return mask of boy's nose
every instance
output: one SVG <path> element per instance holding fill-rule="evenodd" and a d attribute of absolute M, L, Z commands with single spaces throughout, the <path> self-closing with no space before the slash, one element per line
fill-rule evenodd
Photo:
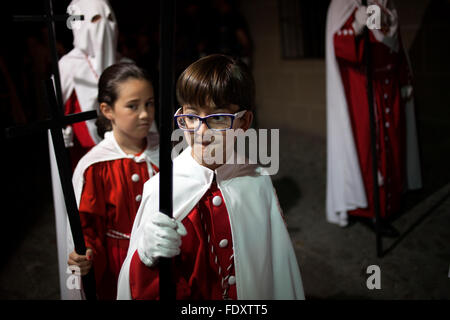
<path fill-rule="evenodd" d="M 200 124 L 200 126 L 197 130 L 197 134 L 203 135 L 208 129 L 209 129 L 204 121 Z"/>

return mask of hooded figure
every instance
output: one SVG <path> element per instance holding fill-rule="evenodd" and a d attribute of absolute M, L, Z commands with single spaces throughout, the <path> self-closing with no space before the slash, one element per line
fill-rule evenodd
<path fill-rule="evenodd" d="M 326 215 L 329 222 L 344 226 L 348 224 L 348 214 L 370 218 L 374 217 L 372 162 L 370 144 L 370 133 L 367 91 L 366 63 L 364 57 L 364 41 L 363 32 L 368 20 L 367 8 L 362 6 L 360 0 L 333 0 L 328 9 L 326 36 L 327 114 L 327 192 Z M 377 140 L 378 178 L 381 217 L 385 218 L 399 210 L 401 197 L 406 189 L 417 189 L 421 187 L 421 179 L 411 82 L 412 76 L 408 58 L 401 41 L 398 24 L 398 16 L 392 1 L 369 1 L 368 5 L 375 4 L 379 6 L 381 15 L 381 29 L 370 29 L 370 47 L 372 59 L 371 64 Z"/>
<path fill-rule="evenodd" d="M 114 13 L 107 0 L 73 0 L 69 6 L 67 12 L 72 15 L 84 15 L 84 21 L 70 21 L 70 26 L 73 32 L 74 40 L 74 48 L 67 54 L 60 59 L 59 63 L 62 91 L 66 114 L 97 110 L 97 85 L 99 77 L 103 70 L 117 61 L 116 54 L 118 31 L 117 24 Z M 79 144 L 84 149 L 80 157 L 101 140 L 97 133 L 94 119 L 72 125 L 76 140 L 75 144 Z M 71 141 L 66 136 L 69 146 Z M 66 129 L 68 134 L 71 129 Z"/>

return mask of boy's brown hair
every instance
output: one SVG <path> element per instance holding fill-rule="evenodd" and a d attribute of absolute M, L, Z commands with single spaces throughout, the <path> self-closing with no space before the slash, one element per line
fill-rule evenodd
<path fill-rule="evenodd" d="M 181 105 L 190 105 L 199 107 L 210 106 L 217 108 L 221 108 L 226 107 L 231 104 L 235 104 L 239 106 L 240 110 L 254 110 L 254 80 L 249 69 L 245 63 L 222 54 L 214 54 L 202 58 L 193 63 L 187 68 L 183 72 L 178 79 L 176 92 L 178 101 Z"/>

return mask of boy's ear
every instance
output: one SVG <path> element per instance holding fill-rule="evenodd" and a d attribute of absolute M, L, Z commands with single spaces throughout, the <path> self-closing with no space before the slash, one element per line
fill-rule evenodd
<path fill-rule="evenodd" d="M 240 118 L 241 122 L 240 128 L 244 130 L 244 131 L 248 130 L 251 126 L 253 119 L 253 112 L 249 110 L 246 111 L 244 115 Z"/>
<path fill-rule="evenodd" d="M 101 102 L 99 106 L 101 112 L 107 119 L 112 121 L 113 119 L 113 108 L 108 104 L 104 102 Z"/>

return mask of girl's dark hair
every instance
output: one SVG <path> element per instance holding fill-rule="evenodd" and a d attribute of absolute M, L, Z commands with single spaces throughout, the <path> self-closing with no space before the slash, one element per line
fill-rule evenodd
<path fill-rule="evenodd" d="M 123 82 L 131 78 L 134 79 L 142 79 L 152 82 L 148 74 L 134 63 L 118 63 L 110 66 L 104 70 L 100 77 L 98 85 L 98 95 L 97 99 L 99 104 L 105 103 L 113 108 L 118 96 L 118 86 Z M 99 109 L 98 116 L 96 121 L 97 131 L 100 137 L 104 137 L 105 132 L 112 130 L 112 126 L 111 121 L 104 116 Z"/>
<path fill-rule="evenodd" d="M 254 110 L 254 80 L 249 69 L 245 63 L 222 54 L 214 54 L 202 58 L 193 63 L 182 73 L 178 79 L 176 92 L 178 101 L 181 105 L 187 104 L 199 107 L 208 106 L 219 108 L 225 107 L 231 104 L 235 104 L 239 106 L 241 110 Z"/>

